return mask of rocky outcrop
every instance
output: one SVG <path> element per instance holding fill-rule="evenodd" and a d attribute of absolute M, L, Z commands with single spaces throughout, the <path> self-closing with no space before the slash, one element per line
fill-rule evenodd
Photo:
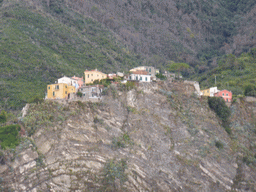
<path fill-rule="evenodd" d="M 256 174 L 253 168 L 243 162 L 240 158 L 242 154 L 231 138 L 220 124 L 216 116 L 209 108 L 206 100 L 196 98 L 193 85 L 173 82 L 158 82 L 160 83 L 141 84 L 136 89 L 126 90 L 122 88 L 110 89 L 104 97 L 101 103 L 90 103 L 75 102 L 65 105 L 47 101 L 41 104 L 32 104 L 24 120 L 28 133 L 33 122 L 29 120 L 37 117 L 37 123 L 33 124 L 35 131 L 31 138 L 33 145 L 28 148 L 17 153 L 14 161 L 8 164 L 9 168 L 1 172 L 3 179 L 4 189 L 18 191 L 135 191 L 229 191 L 233 190 L 240 191 L 255 191 L 255 184 L 251 182 Z M 217 148 L 216 142 L 222 143 L 221 147 Z M 236 115 L 238 109 L 231 108 Z M 241 174 L 246 176 L 241 181 Z M 44 117 L 42 122 L 40 116 Z"/>

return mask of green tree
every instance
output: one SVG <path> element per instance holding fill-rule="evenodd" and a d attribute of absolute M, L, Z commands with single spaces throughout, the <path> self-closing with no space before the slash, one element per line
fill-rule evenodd
<path fill-rule="evenodd" d="M 181 71 L 185 70 L 191 67 L 187 64 L 185 63 L 173 63 L 171 62 L 168 67 L 168 69 L 169 71 L 178 72 L 178 79 L 180 76 Z"/>

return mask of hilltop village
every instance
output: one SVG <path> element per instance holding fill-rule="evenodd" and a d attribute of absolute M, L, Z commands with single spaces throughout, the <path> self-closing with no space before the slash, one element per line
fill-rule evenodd
<path fill-rule="evenodd" d="M 140 66 L 130 70 L 128 74 L 124 74 L 123 72 L 112 73 L 106 74 L 96 69 L 94 70 L 84 70 L 84 77 L 75 77 L 77 76 L 69 77 L 65 76 L 60 78 L 53 84 L 47 85 L 47 91 L 45 99 L 52 100 L 67 100 L 98 101 L 100 100 L 105 86 L 111 84 L 115 85 L 120 84 L 125 84 L 128 82 L 132 82 L 141 83 L 139 82 L 149 83 L 157 81 L 160 81 L 160 79 L 166 79 L 173 80 L 176 78 L 181 79 L 183 78 L 179 74 L 178 78 L 174 73 L 170 73 L 166 71 L 162 74 L 155 67 L 149 66 Z M 185 80 L 184 82 L 194 85 L 195 89 L 195 93 L 200 97 L 202 96 L 211 97 L 221 97 L 228 103 L 232 102 L 232 92 L 227 90 L 218 90 L 217 87 L 211 87 L 207 89 L 201 90 L 198 82 L 190 81 Z"/>

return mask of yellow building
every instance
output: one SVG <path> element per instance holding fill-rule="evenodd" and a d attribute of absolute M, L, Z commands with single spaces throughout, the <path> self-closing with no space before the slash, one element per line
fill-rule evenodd
<path fill-rule="evenodd" d="M 87 70 L 84 72 L 85 76 L 85 84 L 89 84 L 94 82 L 93 81 L 97 80 L 101 81 L 99 80 L 105 79 L 107 78 L 107 74 L 105 74 L 101 72 L 96 69 L 94 70 L 89 71 Z"/>
<path fill-rule="evenodd" d="M 59 83 L 57 84 L 52 84 L 47 86 L 47 99 L 70 99 L 72 95 L 72 93 L 74 93 L 76 92 L 76 88 L 73 86 L 68 85 L 63 83 Z"/>
<path fill-rule="evenodd" d="M 210 96 L 210 87 L 209 89 L 201 90 L 202 96 Z"/>

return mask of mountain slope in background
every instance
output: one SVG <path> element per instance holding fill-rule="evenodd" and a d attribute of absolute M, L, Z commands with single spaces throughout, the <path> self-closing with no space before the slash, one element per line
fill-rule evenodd
<path fill-rule="evenodd" d="M 88 17 L 84 17 L 67 8 L 65 12 L 67 19 L 61 21 L 55 18 L 39 9 L 29 7 L 20 3 L 15 4 L 12 2 L 9 4 L 4 1 L 0 10 L 1 19 L 0 44 L 1 42 L 0 51 L 0 70 L 0 74 L 1 104 L 9 108 L 14 108 L 23 106 L 32 97 L 36 95 L 43 97 L 46 84 L 54 83 L 56 79 L 63 75 L 72 76 L 83 76 L 84 69 L 92 69 L 97 68 L 106 72 L 121 70 L 127 70 L 132 66 L 136 66 L 142 62 L 141 57 L 131 53 L 115 34 L 105 28 L 99 23 Z"/>
<path fill-rule="evenodd" d="M 107 1 L 99 0 L 28 0 L 24 1 L 16 0 L 1 0 L 0 5 L 0 15 L 1 19 L 0 34 L 0 52 L 1 62 L 0 85 L 1 107 L 12 109 L 23 106 L 28 100 L 36 95 L 43 97 L 46 84 L 52 83 L 59 77 L 63 75 L 74 75 L 81 76 L 84 69 L 90 69 L 97 68 L 106 72 L 119 70 L 123 71 L 142 64 L 152 65 L 164 70 L 171 60 L 178 62 L 186 62 L 196 69 L 201 70 L 191 70 L 191 73 L 206 71 L 217 66 L 216 60 L 226 53 L 238 54 L 248 51 L 255 46 L 255 0 L 223 1 L 219 0 L 213 1 L 193 0 L 171 0 L 167 2 L 159 0 L 144 0 L 140 1 L 130 0 L 111 0 Z"/>

